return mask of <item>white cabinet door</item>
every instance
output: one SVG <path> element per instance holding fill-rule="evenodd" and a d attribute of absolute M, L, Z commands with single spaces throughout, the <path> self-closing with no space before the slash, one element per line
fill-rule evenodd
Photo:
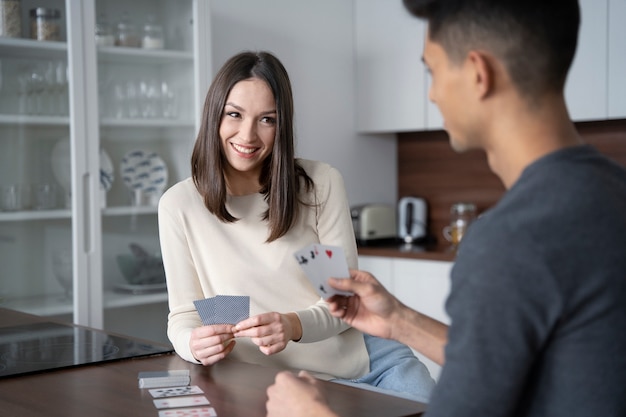
<path fill-rule="evenodd" d="M 393 271 L 392 258 L 373 256 L 358 256 L 358 269 L 366 271 L 370 273 L 389 291 L 393 293 Z"/>
<path fill-rule="evenodd" d="M 354 0 L 356 36 L 355 52 L 357 77 L 356 105 L 357 109 L 357 129 L 361 132 L 390 132 L 422 130 L 426 127 L 426 72 L 421 59 L 423 47 L 425 24 L 408 13 L 399 1 L 390 2 L 385 0 Z"/>
<path fill-rule="evenodd" d="M 447 324 L 451 323 L 449 317 L 445 311 L 445 302 L 450 292 L 450 281 L 449 274 L 453 262 L 418 260 L 393 259 L 393 292 L 400 301 L 413 309 Z M 434 379 L 438 379 L 441 369 L 439 365 L 415 351 L 416 356 L 427 366 Z"/>
<path fill-rule="evenodd" d="M 609 0 L 609 9 L 608 58 L 608 118 L 626 118 L 626 26 L 624 23 L 626 20 L 626 0 Z"/>
<path fill-rule="evenodd" d="M 607 73 L 608 52 L 606 46 L 608 41 L 606 28 L 608 20 L 608 0 L 580 0 L 581 22 L 577 51 L 566 84 L 565 95 L 571 118 L 576 121 L 600 119 L 607 119 L 607 98 L 608 94 Z"/>

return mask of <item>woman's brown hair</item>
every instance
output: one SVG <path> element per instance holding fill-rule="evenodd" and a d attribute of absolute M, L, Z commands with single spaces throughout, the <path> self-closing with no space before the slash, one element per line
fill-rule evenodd
<path fill-rule="evenodd" d="M 191 160 L 192 179 L 208 210 L 224 222 L 234 222 L 238 220 L 228 212 L 226 206 L 227 190 L 224 172 L 225 159 L 219 134 L 219 129 L 228 95 L 235 84 L 243 80 L 254 78 L 265 81 L 273 93 L 277 112 L 277 126 L 275 140 L 272 152 L 263 163 L 260 181 L 262 187 L 261 191 L 268 203 L 268 209 L 264 214 L 263 220 L 268 221 L 270 232 L 266 242 L 271 242 L 285 235 L 294 223 L 298 215 L 300 201 L 298 197 L 302 185 L 308 192 L 313 186 L 313 181 L 295 159 L 294 150 L 293 117 L 294 113 L 292 92 L 289 77 L 282 63 L 273 55 L 267 52 L 248 52 L 236 54 L 224 64 L 215 77 L 210 87 L 205 100 L 201 125 L 193 150 Z"/>

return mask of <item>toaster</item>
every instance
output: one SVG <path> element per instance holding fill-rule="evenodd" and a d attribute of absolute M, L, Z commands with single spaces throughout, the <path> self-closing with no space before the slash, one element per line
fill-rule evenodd
<path fill-rule="evenodd" d="M 385 240 L 395 240 L 397 236 L 397 214 L 396 209 L 392 205 L 380 204 L 365 204 L 351 207 L 351 214 L 353 226 L 357 242 L 361 244 L 365 244 L 369 242 Z"/>

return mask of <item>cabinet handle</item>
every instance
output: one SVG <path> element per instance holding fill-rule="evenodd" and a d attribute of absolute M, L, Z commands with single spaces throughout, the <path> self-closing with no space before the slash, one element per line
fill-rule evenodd
<path fill-rule="evenodd" d="M 90 253 L 92 249 L 91 238 L 90 229 L 91 231 L 91 216 L 90 203 L 91 199 L 90 186 L 90 174 L 86 172 L 83 176 L 83 194 L 86 198 L 82 198 L 83 204 L 83 211 L 85 218 L 85 223 L 83 238 L 83 246 L 85 253 Z"/>

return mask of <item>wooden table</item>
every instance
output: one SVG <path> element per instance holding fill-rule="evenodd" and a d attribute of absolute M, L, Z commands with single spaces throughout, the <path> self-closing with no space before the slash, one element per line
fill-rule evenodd
<path fill-rule="evenodd" d="M 135 417 L 158 416 L 158 411 L 148 390 L 138 388 L 137 374 L 141 371 L 150 371 L 190 369 L 191 385 L 199 385 L 220 417 L 261 417 L 266 415 L 266 388 L 271 385 L 278 370 L 236 361 L 226 360 L 209 367 L 191 364 L 181 359 L 174 353 L 155 356 L 123 360 L 27 375 L 0 378 L 0 415 L 10 417 L 63 417 L 86 416 L 94 417 L 131 416 Z M 426 409 L 423 404 L 370 391 L 323 381 L 332 408 L 343 417 L 370 417 L 419 416 Z M 49 320 L 0 308 L 0 326 L 23 324 Z"/>

